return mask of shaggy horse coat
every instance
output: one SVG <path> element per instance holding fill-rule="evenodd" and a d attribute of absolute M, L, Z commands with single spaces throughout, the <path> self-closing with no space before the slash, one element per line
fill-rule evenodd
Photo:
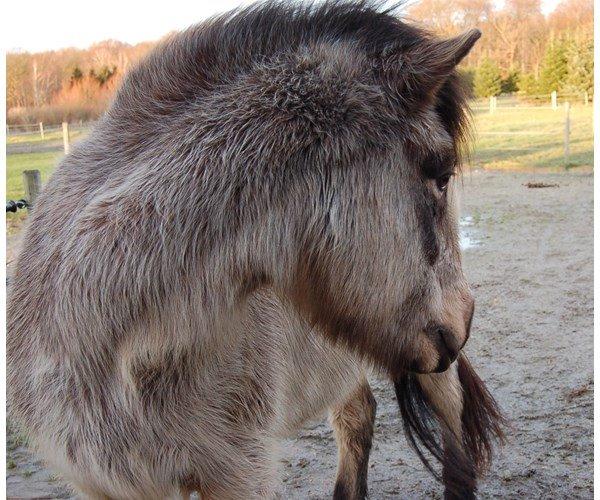
<path fill-rule="evenodd" d="M 474 495 L 475 479 L 489 461 L 493 436 L 499 436 L 501 419 L 494 402 L 460 350 L 468 338 L 474 303 L 461 269 L 453 185 L 468 122 L 464 95 L 454 69 L 480 36 L 476 30 L 442 41 L 368 4 L 328 2 L 314 7 L 267 3 L 217 17 L 166 40 L 128 74 L 107 113 L 60 164 L 33 209 L 9 290 L 7 357 L 9 413 L 27 433 L 40 455 L 80 492 L 94 498 L 158 498 L 197 491 L 204 498 L 262 498 L 275 492 L 278 441 L 328 409 L 340 452 L 335 498 L 364 498 L 376 405 L 365 375 L 372 367 L 392 377 L 408 436 L 428 465 L 419 445 L 442 462 L 447 497 Z"/>

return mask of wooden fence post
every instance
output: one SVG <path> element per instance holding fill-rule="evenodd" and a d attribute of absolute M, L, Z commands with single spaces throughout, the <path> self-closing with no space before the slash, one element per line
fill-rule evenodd
<path fill-rule="evenodd" d="M 496 96 L 491 96 L 490 99 L 489 109 L 491 114 L 492 113 L 495 112 L 497 107 L 497 100 Z"/>
<path fill-rule="evenodd" d="M 29 207 L 33 206 L 38 195 L 41 190 L 41 175 L 39 170 L 26 170 L 22 173 L 25 192 L 25 199 L 27 200 Z"/>
<path fill-rule="evenodd" d="M 558 106 L 557 105 L 557 93 L 556 91 L 552 91 L 551 96 L 551 105 L 553 110 L 557 110 Z"/>
<path fill-rule="evenodd" d="M 569 137 L 570 135 L 570 103 L 566 101 L 565 106 L 565 115 L 564 138 L 564 148 L 565 164 L 565 168 L 568 168 L 569 163 L 570 149 Z"/>
<path fill-rule="evenodd" d="M 585 91 L 584 94 L 584 102 L 585 106 L 588 106 L 589 100 L 589 96 L 587 91 Z"/>
<path fill-rule="evenodd" d="M 44 140 L 45 136 L 44 135 L 44 130 L 43 123 L 41 122 L 39 122 L 39 127 L 41 139 Z"/>
<path fill-rule="evenodd" d="M 64 150 L 65 154 L 68 154 L 70 149 L 69 140 L 69 134 L 68 123 L 63 121 L 62 125 L 63 137 L 63 142 Z"/>

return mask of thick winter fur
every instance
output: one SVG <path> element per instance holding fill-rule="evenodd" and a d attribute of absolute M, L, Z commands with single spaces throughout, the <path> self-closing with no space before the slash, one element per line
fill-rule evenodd
<path fill-rule="evenodd" d="M 409 371 L 426 374 L 447 369 L 468 338 L 474 302 L 461 269 L 452 174 L 457 170 L 467 125 L 465 99 L 454 69 L 480 35 L 475 31 L 442 41 L 367 3 L 327 3 L 316 6 L 267 3 L 220 16 L 167 39 L 128 75 L 109 110 L 86 139 L 63 160 L 35 204 L 9 291 L 7 356 L 9 412 L 22 426 L 41 455 L 81 492 L 95 498 L 158 498 L 197 490 L 205 498 L 264 498 L 275 490 L 278 439 L 329 409 L 340 447 L 337 497 L 364 497 L 375 402 L 365 382 L 366 366 L 386 371 L 404 388 L 399 400 L 420 394 Z M 458 379 L 440 377 L 424 406 L 445 395 L 454 402 L 436 411 L 442 419 L 461 414 L 463 438 L 448 442 L 479 464 L 488 447 L 487 437 L 497 418 L 477 377 L 459 361 Z M 407 404 L 403 410 L 410 430 L 418 413 Z"/>

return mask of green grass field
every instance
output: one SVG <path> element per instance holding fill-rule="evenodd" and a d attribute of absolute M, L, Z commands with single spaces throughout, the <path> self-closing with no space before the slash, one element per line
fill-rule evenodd
<path fill-rule="evenodd" d="M 39 170 L 44 184 L 53 171 L 62 155 L 62 152 L 41 152 L 36 153 L 8 154 L 6 165 L 7 170 L 6 175 L 6 199 L 17 200 L 24 197 L 24 190 L 22 176 L 23 170 Z M 27 212 L 26 210 L 21 210 L 16 213 L 6 213 L 8 234 L 18 230 L 22 224 Z"/>
<path fill-rule="evenodd" d="M 471 160 L 471 166 L 476 168 L 522 170 L 543 170 L 558 171 L 566 169 L 563 146 L 565 113 L 562 107 L 555 111 L 549 108 L 530 109 L 500 108 L 492 115 L 488 111 L 476 110 L 474 116 L 476 141 Z M 7 155 L 7 199 L 18 199 L 24 196 L 22 177 L 23 169 L 40 169 L 43 183 L 48 178 L 62 155 L 61 151 L 11 154 Z M 571 109 L 570 159 L 567 168 L 593 167 L 593 149 L 592 106 L 576 106 Z M 22 211 L 17 214 L 7 214 L 8 227 L 11 232 L 18 229 L 26 212 Z M 8 144 L 26 142 L 26 137 L 30 137 L 30 143 L 41 142 L 38 133 L 25 136 L 9 137 Z M 55 140 L 59 137 L 48 134 L 48 140 Z M 83 137 L 84 133 L 79 132 L 71 138 Z"/>
<path fill-rule="evenodd" d="M 473 166 L 490 169 L 547 170 L 565 170 L 564 141 L 565 112 L 563 107 L 555 111 L 549 108 L 530 109 L 500 108 L 492 115 L 487 111 L 476 111 L 474 116 L 476 139 L 472 160 Z M 567 168 L 586 167 L 593 167 L 593 113 L 592 106 L 577 106 L 570 109 L 570 153 Z"/>
<path fill-rule="evenodd" d="M 33 153 L 11 154 L 7 155 L 7 187 L 6 198 L 15 200 L 24 197 L 22 174 L 23 170 L 39 170 L 42 177 L 42 182 L 45 182 L 51 174 L 62 155 L 60 152 L 42 152 L 38 153 Z"/>

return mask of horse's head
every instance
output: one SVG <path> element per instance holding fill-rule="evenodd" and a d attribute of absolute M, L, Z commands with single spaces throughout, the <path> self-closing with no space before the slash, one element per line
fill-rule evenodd
<path fill-rule="evenodd" d="M 219 37 L 206 27 L 218 56 L 202 78 L 188 71 L 195 61 L 181 61 L 178 77 L 193 83 L 205 97 L 194 100 L 183 123 L 193 128 L 180 137 L 193 138 L 190 156 L 199 183 L 198 200 L 188 206 L 210 207 L 208 225 L 217 223 L 213 234 L 236 237 L 228 248 L 222 242 L 216 255 L 229 259 L 236 256 L 235 271 L 246 291 L 266 282 L 287 296 L 306 318 L 336 342 L 340 342 L 394 374 L 403 371 L 433 372 L 446 369 L 467 341 L 474 302 L 462 271 L 458 237 L 455 184 L 468 122 L 465 96 L 455 68 L 481 35 L 476 29 L 450 39 L 439 39 L 388 14 L 354 3 L 326 2 L 316 8 L 284 8 L 278 2 L 222 20 L 231 34 Z M 148 74 L 132 74 L 131 81 L 148 80 Z M 233 268 L 229 260 L 216 266 L 216 270 Z M 168 56 L 180 58 L 175 44 Z M 192 92 L 171 95 L 174 102 Z M 197 225 L 196 216 L 185 219 Z M 187 35 L 192 44 L 196 32 Z M 129 91 L 120 97 L 131 99 Z"/>
<path fill-rule="evenodd" d="M 475 303 L 462 271 L 458 232 L 456 180 L 467 118 L 464 95 L 454 68 L 468 52 L 481 34 L 475 30 L 450 40 L 438 40 L 397 21 L 398 41 L 371 52 L 358 50 L 356 45 L 343 42 L 314 46 L 287 68 L 285 85 L 278 88 L 280 105 L 297 113 L 293 126 L 304 124 L 319 130 L 311 141 L 301 129 L 295 135 L 304 142 L 298 156 L 302 165 L 290 178 L 288 215 L 301 223 L 290 234 L 299 237 L 296 270 L 288 289 L 299 308 L 335 341 L 339 341 L 393 373 L 405 370 L 423 373 L 443 371 L 455 360 L 468 338 Z"/>

